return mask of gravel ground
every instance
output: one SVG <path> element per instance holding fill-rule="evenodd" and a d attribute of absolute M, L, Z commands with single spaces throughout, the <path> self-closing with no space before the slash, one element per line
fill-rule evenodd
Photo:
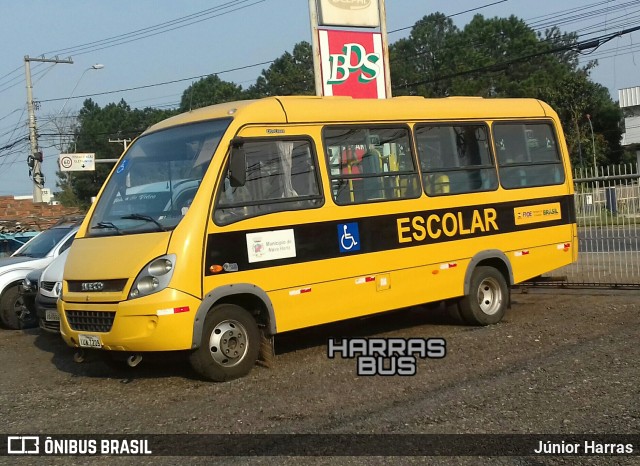
<path fill-rule="evenodd" d="M 136 369 L 110 367 L 96 356 L 81 364 L 73 363 L 73 351 L 57 336 L 36 330 L 16 331 L 0 330 L 0 362 L 2 386 L 0 392 L 0 416 L 4 434 L 170 434 L 180 433 L 243 434 L 287 433 L 360 434 L 472 433 L 479 434 L 640 434 L 640 291 L 514 290 L 511 309 L 501 324 L 480 328 L 460 326 L 439 309 L 417 308 L 276 336 L 276 360 L 272 368 L 256 367 L 247 378 L 221 384 L 200 381 L 181 354 L 148 357 Z M 414 377 L 357 377 L 355 360 L 327 358 L 327 340 L 332 337 L 360 335 L 370 337 L 441 337 L 447 340 L 447 357 L 439 360 L 420 360 Z M 640 464 L 639 456 L 631 457 L 403 457 L 219 457 L 214 460 L 225 464 L 440 464 L 471 465 Z M 132 458 L 97 457 L 0 458 L 7 464 L 131 464 Z M 209 464 L 213 459 L 201 457 L 136 457 L 135 464 Z"/>

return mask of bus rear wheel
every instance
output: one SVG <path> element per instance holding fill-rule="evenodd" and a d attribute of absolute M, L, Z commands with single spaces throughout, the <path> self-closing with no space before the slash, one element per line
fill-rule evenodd
<path fill-rule="evenodd" d="M 509 289 L 505 279 L 501 272 L 492 267 L 484 266 L 479 266 L 473 271 L 470 283 L 469 294 L 460 299 L 458 305 L 461 316 L 466 323 L 472 325 L 488 325 L 497 323 L 502 320 L 509 302 Z"/>
<path fill-rule="evenodd" d="M 261 339 L 257 323 L 251 314 L 241 307 L 233 304 L 221 304 L 213 308 L 206 317 L 204 327 L 201 344 L 190 356 L 190 362 L 195 371 L 205 378 L 214 381 L 221 382 L 235 379 L 247 375 L 256 363 L 260 349 Z"/>

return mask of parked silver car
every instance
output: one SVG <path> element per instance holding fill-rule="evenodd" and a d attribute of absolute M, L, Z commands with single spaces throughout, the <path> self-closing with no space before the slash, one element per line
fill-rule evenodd
<path fill-rule="evenodd" d="M 11 257 L 0 259 L 0 324 L 9 329 L 19 329 L 26 326 L 22 318 L 26 308 L 24 301 L 20 293 L 19 287 L 29 272 L 39 269 L 43 269 L 47 266 L 60 254 L 70 247 L 81 222 L 81 218 L 62 221 L 32 239 L 14 253 Z"/>
<path fill-rule="evenodd" d="M 67 249 L 58 256 L 40 275 L 35 296 L 35 308 L 37 315 L 39 325 L 43 330 L 56 333 L 60 332 L 60 317 L 57 310 L 57 301 L 61 293 L 64 268 L 69 249 Z"/>

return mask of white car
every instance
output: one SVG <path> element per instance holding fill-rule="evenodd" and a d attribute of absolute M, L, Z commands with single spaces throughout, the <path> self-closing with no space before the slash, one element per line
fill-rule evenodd
<path fill-rule="evenodd" d="M 35 298 L 35 308 L 37 313 L 39 325 L 43 330 L 52 332 L 59 333 L 60 329 L 60 317 L 57 308 L 57 302 L 61 291 L 64 268 L 69 249 L 67 249 L 58 256 L 42 273 L 39 280 L 39 284 L 37 294 Z"/>
<path fill-rule="evenodd" d="M 53 260 L 70 247 L 79 227 L 81 220 L 74 219 L 70 221 L 62 221 L 51 228 L 41 233 L 29 241 L 15 252 L 12 256 L 0 259 L 0 324 L 9 329 L 19 329 L 24 326 L 22 317 L 25 307 L 19 288 L 28 273 L 34 270 L 46 268 Z"/>

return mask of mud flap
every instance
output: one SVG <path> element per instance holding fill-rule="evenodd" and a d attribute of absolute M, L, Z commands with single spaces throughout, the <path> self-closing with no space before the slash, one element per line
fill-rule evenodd
<path fill-rule="evenodd" d="M 264 328 L 261 332 L 260 349 L 257 363 L 263 367 L 270 368 L 273 366 L 275 358 L 274 337 L 265 335 Z"/>

